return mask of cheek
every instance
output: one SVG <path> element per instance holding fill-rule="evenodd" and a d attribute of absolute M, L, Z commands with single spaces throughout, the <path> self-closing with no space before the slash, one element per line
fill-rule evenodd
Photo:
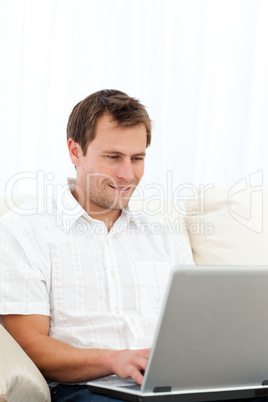
<path fill-rule="evenodd" d="M 96 163 L 94 165 L 94 171 L 101 174 L 112 175 L 115 170 L 116 170 L 116 166 L 115 164 L 113 165 L 104 159 L 103 159 L 96 161 Z"/>
<path fill-rule="evenodd" d="M 111 169 L 108 169 L 107 165 L 104 163 L 97 160 L 97 161 L 93 159 L 93 160 L 88 161 L 84 164 L 83 169 L 84 175 L 90 176 L 94 181 L 101 181 L 110 174 L 111 174 Z"/>
<path fill-rule="evenodd" d="M 135 177 L 139 178 L 140 179 L 141 179 L 144 173 L 144 164 L 140 166 L 138 166 L 134 169 L 134 173 Z"/>

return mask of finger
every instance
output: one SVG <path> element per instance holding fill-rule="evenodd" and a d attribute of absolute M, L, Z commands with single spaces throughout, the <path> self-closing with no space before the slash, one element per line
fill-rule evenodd
<path fill-rule="evenodd" d="M 130 375 L 138 385 L 141 385 L 143 380 L 143 376 L 139 369 L 135 368 L 137 367 L 132 367 L 132 368 L 129 373 Z"/>

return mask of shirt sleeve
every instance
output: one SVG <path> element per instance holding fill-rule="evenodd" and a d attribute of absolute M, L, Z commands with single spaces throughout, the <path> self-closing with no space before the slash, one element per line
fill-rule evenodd
<path fill-rule="evenodd" d="M 20 314 L 24 315 L 35 314 L 45 315 L 49 316 L 50 312 L 49 299 L 49 289 L 46 277 L 40 256 L 38 256 L 38 247 L 29 227 L 23 229 L 23 225 L 19 225 L 12 221 L 2 218 L 0 222 L 0 314 L 4 315 L 11 314 Z"/>

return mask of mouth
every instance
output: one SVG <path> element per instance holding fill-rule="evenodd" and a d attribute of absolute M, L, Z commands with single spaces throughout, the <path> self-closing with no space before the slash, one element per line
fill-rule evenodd
<path fill-rule="evenodd" d="M 109 185 L 109 187 L 110 187 L 114 190 L 121 193 L 126 193 L 130 191 L 132 187 L 130 186 L 115 186 Z"/>

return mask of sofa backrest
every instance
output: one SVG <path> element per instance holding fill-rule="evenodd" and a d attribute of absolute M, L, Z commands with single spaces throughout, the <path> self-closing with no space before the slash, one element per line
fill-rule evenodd
<path fill-rule="evenodd" d="M 234 191 L 235 189 L 231 187 L 222 187 L 220 188 L 212 188 L 205 192 L 200 192 L 197 199 L 189 200 L 185 203 L 186 211 L 185 219 L 195 262 L 199 265 L 211 265 L 215 264 L 232 265 L 268 265 L 268 187 L 242 189 L 241 191 Z"/>
<path fill-rule="evenodd" d="M 0 195 L 0 218 L 5 214 L 11 209 L 21 205 L 28 201 L 29 201 L 36 198 L 34 195 L 30 194 L 24 194 L 22 195 L 14 195 L 11 197 L 7 197 L 3 195 Z"/>

